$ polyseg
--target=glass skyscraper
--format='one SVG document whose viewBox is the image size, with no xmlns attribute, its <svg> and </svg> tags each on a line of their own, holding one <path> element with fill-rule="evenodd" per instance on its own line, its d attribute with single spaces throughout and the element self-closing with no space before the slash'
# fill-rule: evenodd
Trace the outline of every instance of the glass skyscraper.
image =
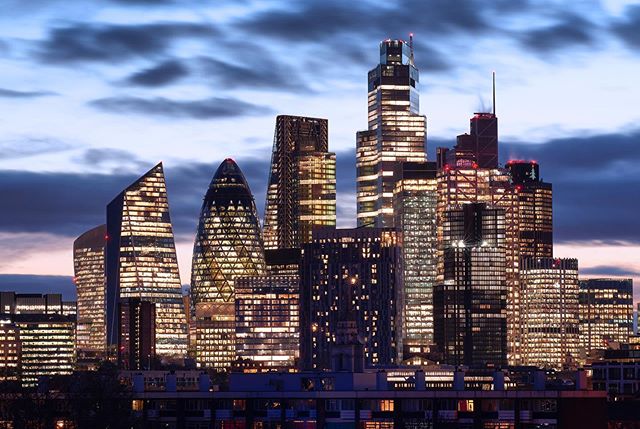
<svg viewBox="0 0 640 429">
<path fill-rule="evenodd" d="M 105 264 L 105 250 L 107 234 L 106 225 L 100 225 L 82 234 L 73 243 L 74 265 L 74 281 L 77 293 L 77 346 L 79 355 L 85 354 L 97 356 L 106 353 L 106 295 Z"/>
<path fill-rule="evenodd" d="M 628 343 L 630 337 L 633 333 L 633 279 L 596 278 L 579 280 L 580 345 L 587 353 L 595 349 L 606 349 L 610 343 Z"/>
<path fill-rule="evenodd" d="M 579 343 L 579 310 L 578 259 L 540 258 L 524 258 L 520 272 L 522 289 L 522 364 L 559 369 L 574 364 L 578 357 Z"/>
<path fill-rule="evenodd" d="M 433 342 L 433 289 L 435 285 L 437 266 L 437 233 L 436 222 L 437 196 L 436 163 L 424 163 L 404 162 L 397 165 L 394 174 L 397 180 L 394 192 L 393 206 L 399 247 L 397 270 L 398 277 L 396 300 L 399 311 L 397 316 L 398 350 L 400 360 L 406 360 L 416 356 L 426 357 Z"/>
<path fill-rule="evenodd" d="M 187 335 L 186 316 L 182 298 L 181 286 L 162 163 L 159 163 L 118 195 L 107 207 L 107 237 L 106 260 L 107 288 L 107 340 L 110 345 L 117 345 L 119 336 L 118 305 L 121 299 L 135 298 L 156 304 L 156 352 L 159 357 L 180 359 L 186 357 L 187 347 Z"/>
<path fill-rule="evenodd" d="M 241 277 L 265 275 L 265 264 L 263 244 L 255 203 L 248 184 L 238 165 L 231 159 L 225 159 L 214 174 L 203 202 L 194 248 L 192 265 L 191 288 L 192 299 L 196 309 L 196 359 L 200 366 L 228 370 L 235 358 L 235 279 Z"/>
<path fill-rule="evenodd" d="M 336 226 L 336 154 L 328 152 L 328 121 L 324 119 L 284 115 L 276 117 L 276 122 L 269 180 L 266 198 L 264 224 L 264 243 L 266 249 L 281 249 L 300 248 L 302 244 L 311 240 L 312 228 L 319 226 Z"/>
<path fill-rule="evenodd" d="M 453 365 L 483 366 L 490 364 L 501 366 L 507 364 L 507 289 L 505 277 L 505 215 L 503 209 L 489 207 L 484 203 L 465 204 L 459 209 L 448 210 L 444 213 L 443 230 L 443 255 L 442 266 L 438 273 L 438 283 L 434 291 L 434 317 L 435 339 L 443 355 L 443 362 Z"/>
<path fill-rule="evenodd" d="M 417 88 L 420 75 L 414 63 L 412 46 L 401 40 L 385 40 L 380 43 L 380 64 L 368 72 L 368 130 L 357 132 L 356 141 L 357 193 L 357 216 L 358 226 L 393 227 L 393 209 L 392 202 L 395 179 L 393 174 L 396 163 L 402 161 L 422 162 L 426 160 L 426 117 L 419 114 L 419 97 Z"/>
</svg>

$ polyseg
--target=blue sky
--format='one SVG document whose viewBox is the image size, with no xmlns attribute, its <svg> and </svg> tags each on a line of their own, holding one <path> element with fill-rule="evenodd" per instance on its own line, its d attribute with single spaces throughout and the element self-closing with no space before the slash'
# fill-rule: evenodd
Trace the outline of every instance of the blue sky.
<svg viewBox="0 0 640 429">
<path fill-rule="evenodd" d="M 116 0 L 96 2 L 73 0 L 0 0 L 0 200 L 0 273 L 63 276 L 72 275 L 71 245 L 75 236 L 104 221 L 104 206 L 125 186 L 160 160 L 164 160 L 183 281 L 189 281 L 190 255 L 200 204 L 208 183 L 219 163 L 226 157 L 234 157 L 247 176 L 259 207 L 263 205 L 275 114 L 296 114 L 329 118 L 331 149 L 338 154 L 339 224 L 354 225 L 354 132 L 366 128 L 366 73 L 378 60 L 378 44 L 381 39 L 415 37 L 415 58 L 420 71 L 421 110 L 428 118 L 428 153 L 433 154 L 436 146 L 453 144 L 456 135 L 467 131 L 471 113 L 491 106 L 491 72 L 496 70 L 502 159 L 531 158 L 540 161 L 543 179 L 554 184 L 556 256 L 579 257 L 583 276 L 625 276 L 640 281 L 640 229 L 638 225 L 640 177 L 640 84 L 640 1 L 460 1 L 444 0 L 383 2 L 367 1 L 226 1 Z M 15 276 L 0 277 L 0 290 L 17 285 Z M 41 283 L 57 289 L 60 277 L 46 277 Z"/>
</svg>

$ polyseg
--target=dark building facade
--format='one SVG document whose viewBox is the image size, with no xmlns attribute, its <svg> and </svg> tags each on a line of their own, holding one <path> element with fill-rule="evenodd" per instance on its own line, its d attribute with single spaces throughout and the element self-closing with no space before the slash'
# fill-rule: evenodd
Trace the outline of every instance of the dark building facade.
<svg viewBox="0 0 640 429">
<path fill-rule="evenodd" d="M 264 226 L 264 240 L 266 249 L 277 249 L 300 248 L 303 243 L 310 241 L 313 227 L 336 226 L 336 154 L 328 152 L 328 121 L 324 119 L 284 115 L 276 117 L 276 124 L 268 187 L 266 196 Z"/>
<path fill-rule="evenodd" d="M 156 353 L 163 358 L 181 359 L 186 356 L 188 341 L 185 309 L 183 304 L 181 286 L 162 163 L 159 163 L 119 194 L 107 207 L 106 279 L 107 283 L 107 341 L 109 345 L 116 346 L 119 339 L 119 328 L 118 305 L 121 299 L 136 298 L 156 304 Z"/>
<path fill-rule="evenodd" d="M 459 209 L 445 211 L 443 229 L 444 233 L 443 240 L 444 249 L 441 281 L 436 286 L 434 293 L 434 317 L 435 341 L 443 355 L 443 362 L 454 365 L 483 366 L 487 364 L 507 365 L 507 317 L 506 312 L 507 290 L 505 278 L 505 219 L 504 210 L 480 203 L 464 205 Z"/>
<path fill-rule="evenodd" d="M 193 253 L 191 283 L 191 294 L 196 312 L 196 359 L 199 366 L 228 370 L 235 358 L 235 342 L 234 325 L 235 280 L 241 277 L 265 275 L 265 265 L 263 243 L 258 221 L 255 203 L 248 184 L 242 172 L 234 160 L 228 158 L 221 163 L 214 175 L 204 198 Z"/>
<path fill-rule="evenodd" d="M 332 348 L 336 343 L 340 312 L 345 300 L 352 299 L 358 335 L 363 340 L 365 364 L 370 366 L 394 364 L 397 358 L 395 323 L 396 311 L 395 296 L 396 264 L 398 253 L 396 234 L 393 229 L 366 228 L 354 229 L 341 229 L 325 228 L 314 231 L 313 240 L 304 246 L 303 261 L 300 269 L 301 305 L 300 309 L 301 327 L 301 367 L 311 369 L 331 369 Z"/>
<path fill-rule="evenodd" d="M 539 166 L 536 161 L 529 161 L 511 160 L 506 163 L 506 168 L 510 174 L 515 187 L 518 207 L 519 229 L 519 252 L 521 258 L 529 257 L 540 258 L 553 257 L 553 251 L 552 184 L 541 181 Z"/>
<path fill-rule="evenodd" d="M 118 311 L 120 319 L 120 332 L 118 346 L 118 363 L 120 368 L 127 370 L 133 370 L 152 369 L 156 358 L 155 347 L 155 327 L 156 311 L 155 304 L 148 301 L 143 301 L 137 298 L 127 298 L 120 300 L 118 307 Z"/>
<path fill-rule="evenodd" d="M 84 354 L 98 356 L 106 354 L 106 289 L 105 266 L 105 251 L 107 232 L 106 225 L 100 225 L 80 235 L 74 242 L 73 247 L 74 269 L 74 282 L 76 286 L 77 296 L 77 347 L 80 355 Z"/>
<path fill-rule="evenodd" d="M 633 333 L 633 279 L 626 279 L 601 278 L 597 279 L 585 279 L 579 280 L 580 345 L 584 350 L 588 352 L 594 349 L 606 349 L 610 344 L 615 343 L 626 344 Z"/>
<path fill-rule="evenodd" d="M 356 139 L 357 213 L 358 226 L 393 227 L 393 217 L 392 196 L 396 180 L 393 175 L 396 163 L 404 161 L 422 162 L 426 160 L 426 117 L 419 114 L 419 96 L 417 88 L 419 79 L 419 74 L 414 62 L 412 42 L 388 39 L 380 43 L 380 64 L 368 72 L 368 129 L 357 133 Z"/>
</svg>

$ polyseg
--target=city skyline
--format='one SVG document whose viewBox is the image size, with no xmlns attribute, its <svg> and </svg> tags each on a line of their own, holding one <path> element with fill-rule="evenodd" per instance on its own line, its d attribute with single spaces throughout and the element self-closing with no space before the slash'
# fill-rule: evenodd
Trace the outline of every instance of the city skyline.
<svg viewBox="0 0 640 429">
<path fill-rule="evenodd" d="M 363 30 L 357 44 L 351 30 L 350 54 L 366 57 L 350 61 L 342 78 L 332 78 L 312 68 L 305 69 L 305 81 L 316 85 L 306 93 L 287 82 L 265 84 L 269 89 L 235 87 L 238 94 L 259 104 L 274 87 L 283 90 L 267 111 L 229 101 L 226 106 L 256 116 L 221 119 L 205 103 L 188 104 L 169 97 L 197 97 L 192 84 L 144 86 L 155 74 L 133 73 L 129 80 L 139 94 L 117 105 L 115 98 L 91 101 L 93 107 L 79 107 L 85 100 L 123 85 L 113 69 L 109 70 L 98 50 L 87 50 L 86 41 L 106 39 L 114 57 L 149 72 L 152 63 L 163 63 L 150 51 L 135 51 L 147 45 L 132 43 L 142 36 L 133 30 L 143 25 L 123 17 L 136 7 L 115 6 L 91 15 L 93 24 L 76 24 L 72 13 L 63 23 L 42 5 L 30 31 L 9 25 L 2 46 L 9 54 L 4 60 L 9 70 L 0 95 L 0 105 L 11 106 L 0 125 L 1 145 L 5 150 L 0 160 L 0 196 L 9 200 L 9 209 L 0 216 L 2 253 L 1 274 L 72 274 L 72 245 L 74 238 L 93 225 L 103 222 L 104 207 L 111 197 L 162 158 L 167 159 L 167 181 L 183 285 L 189 281 L 191 249 L 197 225 L 197 209 L 203 191 L 216 166 L 224 157 L 235 157 L 246 174 L 262 215 L 273 123 L 276 114 L 302 114 L 329 119 L 329 148 L 337 153 L 338 197 L 338 227 L 352 226 L 355 222 L 355 131 L 366 128 L 364 76 L 374 63 L 377 39 Z M 528 93 L 543 76 L 521 75 L 516 78 L 517 67 L 494 57 L 475 59 L 473 72 L 463 78 L 453 55 L 442 55 L 442 46 L 430 42 L 433 30 L 411 21 L 402 26 L 393 23 L 380 37 L 408 37 L 408 31 L 415 31 L 416 59 L 421 72 L 421 114 L 427 114 L 429 160 L 434 160 L 434 147 L 453 144 L 456 135 L 466 131 L 467 120 L 478 108 L 477 94 L 489 99 L 491 69 L 498 73 L 498 114 L 501 126 L 501 163 L 513 157 L 538 160 L 543 167 L 544 180 L 554 184 L 554 236 L 557 256 L 579 258 L 582 277 L 621 275 L 639 280 L 640 237 L 635 237 L 633 206 L 624 189 L 636 189 L 635 160 L 640 156 L 633 144 L 637 137 L 633 109 L 620 113 L 619 107 L 636 89 L 625 83 L 624 76 L 635 69 L 632 50 L 628 59 L 622 58 L 626 42 L 632 48 L 635 39 L 623 31 L 635 16 L 632 9 L 615 8 L 612 2 L 597 13 L 573 16 L 598 25 L 599 31 L 608 35 L 600 44 L 561 32 L 563 22 L 570 27 L 570 17 L 542 27 L 536 35 L 550 44 L 543 48 L 522 42 L 520 56 L 534 63 L 534 72 L 552 68 L 558 70 L 557 82 L 548 83 L 548 107 L 542 110 L 540 98 Z M 218 27 L 208 20 L 175 12 L 180 22 L 169 29 L 170 8 L 156 7 L 156 14 L 146 19 L 144 25 L 163 21 L 169 37 L 156 48 L 166 49 L 160 57 L 170 57 L 170 38 L 182 43 L 195 43 L 208 36 L 215 40 Z M 573 67 L 558 56 L 569 49 L 578 51 L 577 60 L 586 68 L 575 86 L 591 82 L 593 106 L 587 107 L 582 99 L 569 90 L 551 102 L 551 96 Z M 594 79 L 607 76 L 584 55 L 589 52 L 630 62 L 616 84 L 631 93 L 624 96 L 614 89 L 608 95 Z M 104 74 L 100 91 L 87 84 L 87 95 L 67 87 L 55 88 L 73 63 L 82 65 L 76 75 L 100 69 Z M 27 62 L 29 41 L 39 49 L 31 61 L 39 61 L 52 73 L 43 81 L 17 73 Z M 27 198 L 19 197 L 25 193 L 46 203 L 51 216 L 46 223 Z M 337 90 L 322 89 L 320 84 L 335 81 L 343 91 L 344 106 L 329 105 Z M 77 115 L 82 121 L 63 128 L 54 123 L 61 113 Z M 440 27 L 443 34 L 461 42 L 474 34 Z M 279 15 L 268 9 L 244 13 L 253 21 Z M 269 49 L 276 50 L 282 35 L 265 30 Z M 479 27 L 477 41 L 502 40 Z M 223 76 L 221 62 L 208 62 L 212 76 Z M 236 143 L 220 154 L 220 134 Z M 25 114 L 33 109 L 39 114 L 34 124 L 25 124 Z M 57 58 L 51 56 L 54 41 L 65 47 Z M 58 201 L 33 189 L 44 184 Z M 466 11 L 480 23 L 487 21 L 480 12 Z M 441 15 L 441 21 L 456 27 L 457 19 Z M 6 277 L 0 277 L 0 289 L 12 289 Z M 131 131 L 140 123 L 146 131 L 139 136 Z M 298 41 L 295 47 L 304 51 L 311 42 Z M 228 20 L 241 13 L 227 6 Z M 285 101 L 309 99 L 294 108 Z M 165 112 L 171 119 L 153 119 L 158 112 Z M 245 124 L 230 135 L 229 129 L 240 121 Z M 26 18 L 16 5 L 16 22 Z M 233 61 L 244 62 L 244 47 Z M 197 162 L 194 152 L 209 148 Z M 101 111 L 137 113 L 130 117 Z M 99 132 L 88 133 L 87 125 L 94 124 Z M 36 125 L 40 135 L 30 135 L 31 125 Z M 444 77 L 445 71 L 452 71 L 456 78 Z M 574 109 L 567 109 L 566 99 L 571 99 Z M 550 129 L 561 122 L 566 128 Z M 523 15 L 512 11 L 512 20 Z M 19 238 L 20 245 L 8 246 Z M 544 34 L 558 36 L 545 39 Z"/>
</svg>

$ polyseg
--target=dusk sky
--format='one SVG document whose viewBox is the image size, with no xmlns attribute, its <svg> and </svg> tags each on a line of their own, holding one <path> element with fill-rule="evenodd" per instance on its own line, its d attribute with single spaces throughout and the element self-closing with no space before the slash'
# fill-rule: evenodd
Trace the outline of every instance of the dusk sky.
<svg viewBox="0 0 640 429">
<path fill-rule="evenodd" d="M 473 112 L 491 109 L 491 71 L 496 71 L 501 163 L 513 158 L 538 160 L 543 180 L 553 183 L 555 257 L 578 257 L 581 277 L 633 277 L 639 299 L 640 269 L 640 1 L 538 1 L 516 0 L 314 1 L 63 0 L 0 0 L 0 290 L 61 291 L 69 298 L 74 297 L 72 243 L 83 232 L 105 221 L 105 207 L 121 190 L 159 161 L 164 161 L 182 280 L 189 284 L 192 246 L 202 199 L 213 174 L 223 158 L 234 157 L 246 176 L 262 213 L 276 114 L 318 116 L 329 120 L 329 146 L 338 158 L 338 224 L 344 227 L 355 225 L 355 132 L 366 128 L 367 73 L 379 60 L 379 41 L 388 38 L 406 38 L 414 32 L 415 59 L 420 72 L 420 111 L 427 116 L 429 158 L 433 159 L 436 146 L 452 146 L 457 135 L 466 132 Z"/>
</svg>

